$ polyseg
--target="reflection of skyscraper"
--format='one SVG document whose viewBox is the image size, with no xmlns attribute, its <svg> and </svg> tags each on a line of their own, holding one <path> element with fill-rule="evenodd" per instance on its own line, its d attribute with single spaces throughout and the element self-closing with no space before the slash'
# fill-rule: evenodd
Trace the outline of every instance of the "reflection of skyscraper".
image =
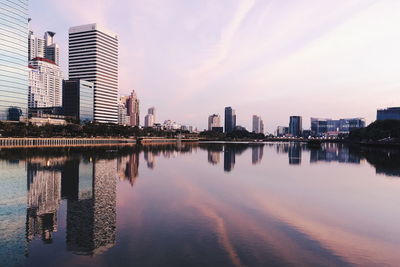
<svg viewBox="0 0 400 267">
<path fill-rule="evenodd" d="M 154 169 L 155 165 L 155 159 L 154 154 L 150 151 L 144 151 L 144 158 L 147 163 L 147 167 L 151 169 Z"/>
<path fill-rule="evenodd" d="M 131 185 L 133 185 L 135 181 L 135 179 L 138 175 L 139 160 L 139 156 L 138 153 L 133 153 L 129 155 L 118 159 L 118 166 L 117 164 L 118 173 L 120 180 L 125 180 L 129 181 Z"/>
<path fill-rule="evenodd" d="M 291 144 L 289 147 L 288 155 L 289 157 L 289 164 L 295 165 L 300 164 L 301 164 L 301 148 L 300 144 L 296 144 Z"/>
<path fill-rule="evenodd" d="M 235 152 L 233 148 L 226 146 L 225 145 L 224 154 L 224 170 L 227 172 L 229 172 L 233 170 L 235 163 Z"/>
<path fill-rule="evenodd" d="M 28 186 L 28 202 L 26 232 L 27 230 L 26 237 L 28 241 L 33 240 L 36 235 L 40 235 L 45 242 L 51 242 L 53 232 L 57 231 L 57 211 L 59 207 L 61 198 L 61 171 L 50 167 L 51 163 L 49 161 L 41 163 L 36 163 L 28 162 L 27 168 Z"/>
<path fill-rule="evenodd" d="M 264 146 L 265 145 L 254 145 L 256 146 L 252 146 L 252 163 L 253 165 L 257 164 L 261 162 L 263 156 Z"/>
<path fill-rule="evenodd" d="M 116 222 L 116 182 L 117 164 L 116 160 L 100 160 L 95 163 L 81 164 L 79 171 L 79 180 L 78 199 L 72 199 L 68 201 L 67 216 L 67 249 L 79 254 L 99 254 L 114 246 L 115 242 Z"/>
<path fill-rule="evenodd" d="M 213 151 L 209 150 L 208 153 L 208 162 L 212 164 L 213 165 L 215 165 L 219 163 L 220 161 L 220 152 L 216 151 Z"/>
</svg>

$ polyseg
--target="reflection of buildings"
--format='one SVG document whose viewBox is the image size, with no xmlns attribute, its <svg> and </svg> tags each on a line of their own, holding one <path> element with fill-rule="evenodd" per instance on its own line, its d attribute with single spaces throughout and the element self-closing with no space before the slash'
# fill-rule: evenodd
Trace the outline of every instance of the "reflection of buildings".
<svg viewBox="0 0 400 267">
<path fill-rule="evenodd" d="M 118 175 L 120 179 L 121 180 L 125 180 L 129 181 L 132 187 L 138 174 L 139 160 L 139 154 L 137 153 L 133 153 L 129 155 L 118 159 L 117 164 Z"/>
<path fill-rule="evenodd" d="M 256 146 L 252 146 L 252 164 L 257 164 L 261 162 L 263 156 L 264 146 L 265 145 L 254 145 Z"/>
<path fill-rule="evenodd" d="M 291 144 L 289 147 L 288 153 L 289 159 L 289 164 L 294 165 L 301 164 L 301 148 L 300 144 L 295 143 L 297 144 Z"/>
<path fill-rule="evenodd" d="M 212 164 L 213 165 L 215 165 L 219 163 L 220 161 L 220 152 L 216 151 L 213 151 L 209 150 L 208 153 L 208 162 Z"/>
<path fill-rule="evenodd" d="M 67 215 L 67 249 L 79 254 L 99 254 L 114 246 L 115 242 L 116 222 L 116 182 L 117 164 L 116 160 L 100 160 L 95 163 L 82 163 L 79 167 L 79 185 L 75 187 L 75 191 L 68 200 Z"/>
<path fill-rule="evenodd" d="M 54 166 L 54 162 L 44 160 L 43 162 L 28 162 L 27 166 L 28 192 L 28 206 L 27 211 L 26 234 L 27 241 L 33 240 L 36 235 L 40 235 L 43 241 L 48 242 L 52 242 L 52 233 L 57 231 L 57 211 L 59 207 L 61 198 L 61 171 Z"/>
<path fill-rule="evenodd" d="M 228 146 L 226 146 L 224 150 L 224 170 L 227 172 L 229 172 L 233 170 L 235 163 L 235 153 L 234 149 Z"/>
<path fill-rule="evenodd" d="M 147 164 L 147 167 L 151 169 L 154 169 L 155 165 L 155 157 L 153 153 L 154 152 L 148 151 L 144 151 L 144 158 Z"/>
<path fill-rule="evenodd" d="M 325 144 L 325 145 L 320 148 L 322 149 L 312 149 L 310 155 L 310 162 L 313 163 L 320 161 L 324 161 L 328 162 L 335 161 L 342 163 L 354 163 L 359 164 L 360 162 L 360 156 L 350 153 L 348 147 L 342 146 L 335 144 Z"/>
</svg>

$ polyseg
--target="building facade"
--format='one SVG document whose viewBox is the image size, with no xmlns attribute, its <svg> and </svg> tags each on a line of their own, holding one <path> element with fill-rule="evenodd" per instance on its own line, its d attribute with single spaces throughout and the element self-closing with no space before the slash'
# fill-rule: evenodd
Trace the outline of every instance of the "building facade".
<svg viewBox="0 0 400 267">
<path fill-rule="evenodd" d="M 126 98 L 125 107 L 126 105 L 127 112 L 127 116 L 129 116 L 129 125 L 133 127 L 139 127 L 140 125 L 140 118 L 139 101 L 137 97 L 136 92 L 133 90 L 129 97 Z"/>
<path fill-rule="evenodd" d="M 152 107 L 148 109 L 148 113 L 145 117 L 145 127 L 153 127 L 156 121 L 155 118 L 155 107 Z"/>
<path fill-rule="evenodd" d="M 346 134 L 353 130 L 365 127 L 365 118 L 356 118 L 340 119 L 336 120 L 323 118 L 311 118 L 311 135 L 319 137 L 327 135 L 338 134 Z"/>
<path fill-rule="evenodd" d="M 289 126 L 289 134 L 290 134 L 294 137 L 300 137 L 302 134 L 302 117 L 300 116 L 292 116 L 290 117 Z"/>
<path fill-rule="evenodd" d="M 45 32 L 44 38 L 37 37 L 32 30 L 29 30 L 28 39 L 28 59 L 31 60 L 38 57 L 41 58 L 46 58 L 54 62 L 59 66 L 60 60 L 60 50 L 59 45 L 54 42 L 54 37 L 56 33 L 49 31 Z"/>
<path fill-rule="evenodd" d="M 26 115 L 28 106 L 28 42 L 27 38 L 28 34 L 28 0 L 2 0 L 0 11 L 0 120 L 6 120 L 19 121 L 22 116 Z"/>
<path fill-rule="evenodd" d="M 67 116 L 73 117 L 80 120 L 80 122 L 92 122 L 94 118 L 93 109 L 94 85 L 92 82 L 81 80 L 64 80 L 63 83 L 63 94 L 62 103 L 64 114 Z"/>
<path fill-rule="evenodd" d="M 253 114 L 252 125 L 252 130 L 253 132 L 258 134 L 262 133 L 263 135 L 264 131 L 264 125 L 263 121 L 260 116 L 254 115 Z"/>
<path fill-rule="evenodd" d="M 83 79 L 94 83 L 94 121 L 102 123 L 118 123 L 118 36 L 115 34 L 95 24 L 91 24 L 74 27 L 69 28 L 69 79 Z"/>
<path fill-rule="evenodd" d="M 377 110 L 377 120 L 400 120 L 400 107 L 389 107 L 391 108 L 381 109 Z"/>
<path fill-rule="evenodd" d="M 221 120 L 220 115 L 216 114 L 213 114 L 209 116 L 208 121 L 208 130 L 211 131 L 214 129 L 212 128 L 220 128 L 221 126 Z"/>
<path fill-rule="evenodd" d="M 236 125 L 236 117 L 235 110 L 230 107 L 226 107 L 225 110 L 225 133 L 229 133 L 233 131 L 235 129 Z"/>
<path fill-rule="evenodd" d="M 51 107 L 62 106 L 62 83 L 63 77 L 62 72 L 59 66 L 54 62 L 50 60 L 45 58 L 41 58 L 37 57 L 29 62 L 29 80 L 28 103 L 28 108 Z"/>
</svg>

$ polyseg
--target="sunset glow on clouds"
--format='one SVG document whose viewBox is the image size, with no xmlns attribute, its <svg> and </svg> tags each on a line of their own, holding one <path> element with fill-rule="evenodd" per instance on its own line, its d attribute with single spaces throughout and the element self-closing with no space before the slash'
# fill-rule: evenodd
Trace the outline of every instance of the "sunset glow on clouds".
<svg viewBox="0 0 400 267">
<path fill-rule="evenodd" d="M 145 114 L 147 108 L 154 105 L 157 109 L 157 120 L 171 119 L 205 129 L 208 114 L 217 113 L 223 115 L 223 107 L 230 105 L 236 109 L 239 124 L 250 128 L 252 114 L 262 115 L 268 131 L 273 131 L 277 125 L 287 125 L 289 115 L 302 115 L 307 128 L 310 116 L 339 118 L 359 116 L 365 117 L 369 123 L 375 118 L 376 109 L 388 106 L 399 106 L 400 70 L 400 15 L 400 2 L 396 0 L 344 0 L 332 1 L 310 0 L 208 0 L 196 1 L 174 0 L 107 0 L 39 0 L 30 2 L 32 28 L 38 36 L 48 29 L 57 32 L 56 39 L 62 50 L 62 67 L 67 77 L 67 35 L 69 27 L 95 22 L 101 24 L 120 35 L 120 63 L 119 68 L 120 94 L 127 94 L 134 88 L 141 101 L 141 115 Z"/>
</svg>

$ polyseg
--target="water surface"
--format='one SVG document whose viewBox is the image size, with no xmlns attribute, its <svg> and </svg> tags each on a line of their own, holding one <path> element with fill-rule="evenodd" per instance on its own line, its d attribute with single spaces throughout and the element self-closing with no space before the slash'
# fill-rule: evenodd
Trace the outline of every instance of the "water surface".
<svg viewBox="0 0 400 267">
<path fill-rule="evenodd" d="M 323 145 L 320 149 L 309 149 L 306 145 L 282 143 L 278 144 L 228 144 L 170 145 L 142 147 L 128 147 L 29 149 L 0 149 L 0 262 L 6 266 L 352 266 L 400 266 L 400 211 L 400 150 L 370 149 L 332 144 Z"/>
</svg>

